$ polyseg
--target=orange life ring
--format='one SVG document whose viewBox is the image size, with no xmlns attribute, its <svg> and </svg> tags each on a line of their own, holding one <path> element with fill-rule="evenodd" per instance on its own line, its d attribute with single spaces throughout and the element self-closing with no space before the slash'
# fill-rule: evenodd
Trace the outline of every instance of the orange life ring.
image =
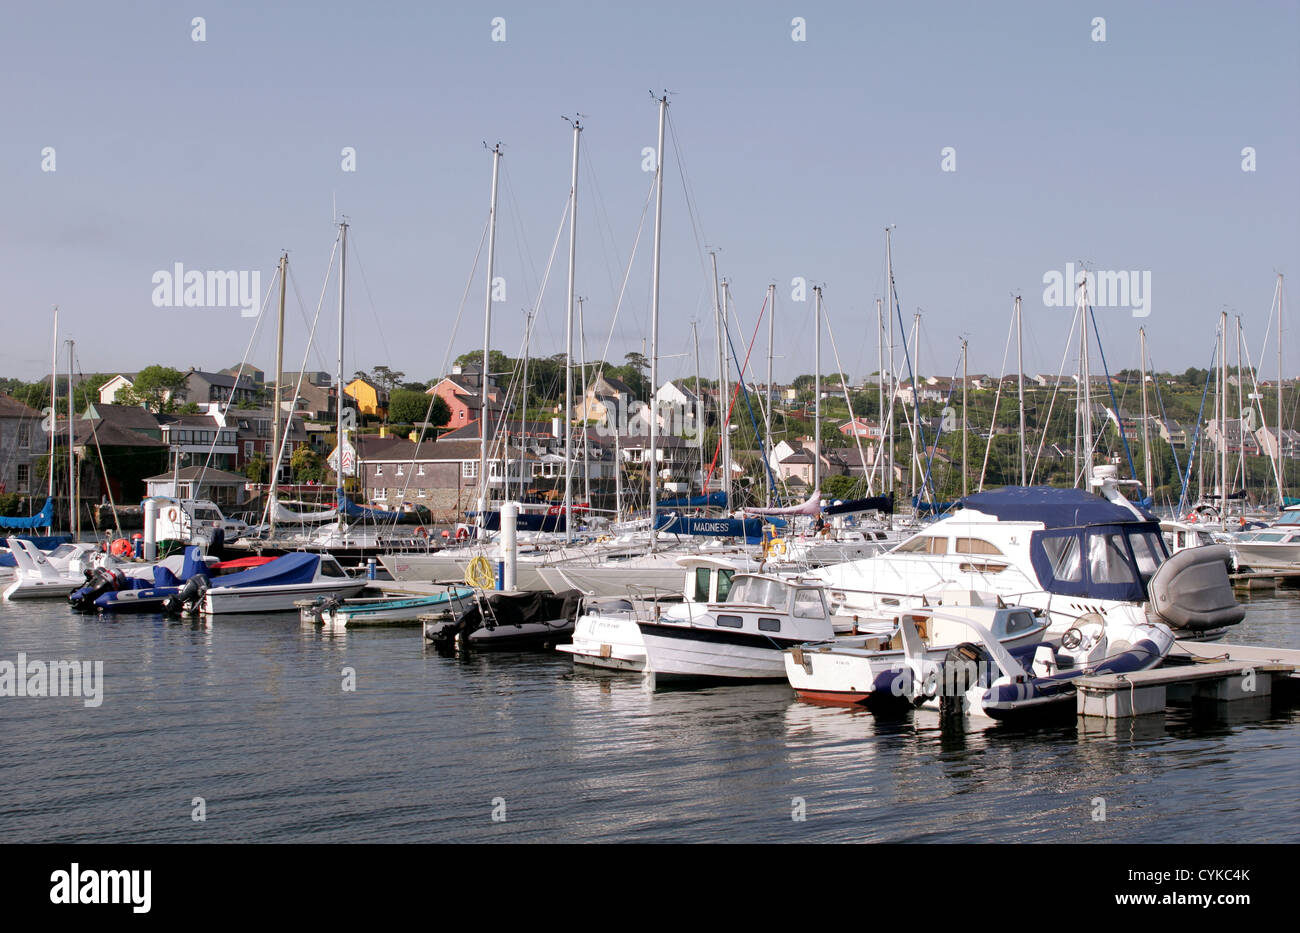
<svg viewBox="0 0 1300 933">
<path fill-rule="evenodd" d="M 170 522 L 175 522 L 178 516 L 177 509 L 173 507 L 169 509 L 166 515 L 166 519 Z"/>
<path fill-rule="evenodd" d="M 428 536 L 428 532 L 424 526 L 418 526 L 415 530 L 415 535 L 425 538 L 429 537 Z"/>
<path fill-rule="evenodd" d="M 467 540 L 469 537 L 469 533 L 468 529 L 464 527 L 461 527 L 456 530 L 456 536 L 457 540 Z"/>
</svg>

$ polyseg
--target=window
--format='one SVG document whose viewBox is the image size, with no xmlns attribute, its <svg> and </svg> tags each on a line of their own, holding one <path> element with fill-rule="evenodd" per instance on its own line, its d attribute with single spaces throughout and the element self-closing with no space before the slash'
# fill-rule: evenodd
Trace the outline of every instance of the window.
<svg viewBox="0 0 1300 933">
<path fill-rule="evenodd" d="M 731 588 L 731 584 L 735 571 L 730 569 L 722 569 L 718 571 L 717 596 L 717 601 L 721 602 L 726 600 Z"/>
<path fill-rule="evenodd" d="M 1028 631 L 1034 627 L 1034 619 L 1032 614 L 1027 611 L 1022 610 L 1011 613 L 1008 617 L 1006 624 L 1006 633 L 1010 635 Z"/>
<path fill-rule="evenodd" d="M 27 491 L 30 481 L 30 466 L 27 464 L 18 464 L 16 480 L 18 491 Z"/>
<path fill-rule="evenodd" d="M 924 535 L 918 535 L 896 548 L 894 553 L 925 553 L 941 555 L 946 553 L 947 545 L 947 539 L 943 537 Z"/>
<path fill-rule="evenodd" d="M 1088 553 L 1090 580 L 1095 583 L 1131 583 L 1135 581 L 1124 544 L 1124 536 L 1120 534 L 1089 534 L 1088 539 Z"/>
<path fill-rule="evenodd" d="M 28 423 L 23 423 L 19 425 L 18 436 L 18 446 L 24 448 L 29 448 L 31 445 L 31 425 Z"/>
<path fill-rule="evenodd" d="M 382 464 L 376 466 L 375 471 L 375 476 L 383 476 L 384 474 L 383 468 Z"/>
<path fill-rule="evenodd" d="M 991 554 L 998 555 L 1002 554 L 999 548 L 987 541 L 979 538 L 959 537 L 954 540 L 954 552 L 972 554 Z"/>
<path fill-rule="evenodd" d="M 779 632 L 781 628 L 780 620 L 776 618 L 766 618 L 760 617 L 758 620 L 758 627 L 760 631 L 771 632 Z"/>
<path fill-rule="evenodd" d="M 396 477 L 404 477 L 404 472 L 401 464 L 398 464 L 396 468 Z"/>
<path fill-rule="evenodd" d="M 741 628 L 743 625 L 743 617 L 735 615 L 719 615 L 717 618 L 717 625 L 721 627 L 726 627 Z"/>
<path fill-rule="evenodd" d="M 825 610 L 820 591 L 815 589 L 798 589 L 795 594 L 792 614 L 797 618 L 825 618 Z"/>
<path fill-rule="evenodd" d="M 254 455 L 254 441 L 246 441 L 244 444 L 244 455 L 246 459 L 251 459 Z"/>
<path fill-rule="evenodd" d="M 711 570 L 707 567 L 697 567 L 695 571 L 694 580 L 694 590 L 693 601 L 700 602 L 708 602 L 710 593 L 709 592 L 711 578 Z"/>
<path fill-rule="evenodd" d="M 1153 532 L 1129 534 L 1129 542 L 1140 573 L 1143 579 L 1150 579 L 1162 561 L 1165 555 L 1159 535 Z"/>
<path fill-rule="evenodd" d="M 425 476 L 425 470 L 423 465 L 419 465 L 417 469 L 417 476 Z"/>
<path fill-rule="evenodd" d="M 462 478 L 469 479 L 474 479 L 478 477 L 478 467 L 479 465 L 477 461 L 464 461 L 462 464 Z"/>
</svg>

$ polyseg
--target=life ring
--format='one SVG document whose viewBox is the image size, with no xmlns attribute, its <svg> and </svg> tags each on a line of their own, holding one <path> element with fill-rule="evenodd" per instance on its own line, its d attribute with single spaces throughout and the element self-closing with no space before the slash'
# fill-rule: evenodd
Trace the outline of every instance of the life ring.
<svg viewBox="0 0 1300 933">
<path fill-rule="evenodd" d="M 473 558 L 469 563 L 465 576 L 465 581 L 467 585 L 480 589 L 494 589 L 496 581 L 496 575 L 491 563 L 485 556 L 480 555 Z"/>
<path fill-rule="evenodd" d="M 456 529 L 456 539 L 461 541 L 468 540 L 469 536 L 469 530 L 463 526 Z"/>
<path fill-rule="evenodd" d="M 423 526 L 418 526 L 414 532 L 415 535 L 424 538 L 428 538 L 428 533 L 427 529 Z"/>
<path fill-rule="evenodd" d="M 786 552 L 786 544 L 783 538 L 774 538 L 770 541 L 769 548 L 769 552 L 773 554 L 781 555 Z"/>
<path fill-rule="evenodd" d="M 177 509 L 173 507 L 167 510 L 166 517 L 167 521 L 171 522 L 175 522 L 178 516 Z"/>
</svg>

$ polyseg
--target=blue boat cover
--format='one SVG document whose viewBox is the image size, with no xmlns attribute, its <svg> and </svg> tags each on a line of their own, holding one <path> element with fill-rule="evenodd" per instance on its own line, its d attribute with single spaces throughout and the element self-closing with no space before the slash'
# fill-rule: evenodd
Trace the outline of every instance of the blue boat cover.
<svg viewBox="0 0 1300 933">
<path fill-rule="evenodd" d="M 31 528 L 50 527 L 53 523 L 54 504 L 52 498 L 47 498 L 40 512 L 30 517 L 0 517 L 0 528 L 21 528 L 26 529 Z"/>
<path fill-rule="evenodd" d="M 1155 517 L 1145 512 L 1145 519 L 1140 519 L 1127 509 L 1084 490 L 1036 486 L 1028 487 L 1010 486 L 997 490 L 974 494 L 959 500 L 959 505 L 985 513 L 1004 521 L 1034 521 L 1044 523 L 1046 528 L 1078 527 L 1087 525 L 1155 521 Z"/>
<path fill-rule="evenodd" d="M 339 512 L 351 518 L 360 518 L 373 521 L 399 521 L 410 516 L 400 512 L 388 512 L 358 505 L 350 500 L 342 489 L 338 488 L 336 492 Z"/>
<path fill-rule="evenodd" d="M 692 517 L 671 513 L 656 516 L 655 529 L 670 533 L 700 536 L 735 537 L 744 537 L 747 543 L 759 543 L 762 539 L 764 523 L 782 527 L 786 524 L 783 520 L 771 518 L 764 519 L 756 518 L 745 519 Z"/>
<path fill-rule="evenodd" d="M 829 515 L 847 514 L 859 512 L 877 510 L 891 515 L 894 510 L 894 501 L 892 496 L 885 495 L 849 500 L 825 507 L 823 513 Z"/>
<path fill-rule="evenodd" d="M 726 507 L 727 503 L 725 491 L 716 491 L 706 496 L 680 497 L 659 501 L 658 506 L 662 508 Z"/>
<path fill-rule="evenodd" d="M 225 587 L 237 587 L 283 585 L 293 585 L 312 582 L 315 576 L 320 557 L 315 553 L 297 552 L 281 556 L 261 566 L 214 578 L 214 586 Z"/>
</svg>

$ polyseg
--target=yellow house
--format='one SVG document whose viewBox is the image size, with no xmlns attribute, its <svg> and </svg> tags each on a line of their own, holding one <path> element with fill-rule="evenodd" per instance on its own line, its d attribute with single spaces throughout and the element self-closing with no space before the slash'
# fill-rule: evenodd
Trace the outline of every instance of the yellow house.
<svg viewBox="0 0 1300 933">
<path fill-rule="evenodd" d="M 383 417 L 387 417 L 388 399 L 388 393 L 363 379 L 356 379 L 347 385 L 344 390 L 346 394 L 356 401 L 358 410 L 362 414 Z"/>
</svg>

